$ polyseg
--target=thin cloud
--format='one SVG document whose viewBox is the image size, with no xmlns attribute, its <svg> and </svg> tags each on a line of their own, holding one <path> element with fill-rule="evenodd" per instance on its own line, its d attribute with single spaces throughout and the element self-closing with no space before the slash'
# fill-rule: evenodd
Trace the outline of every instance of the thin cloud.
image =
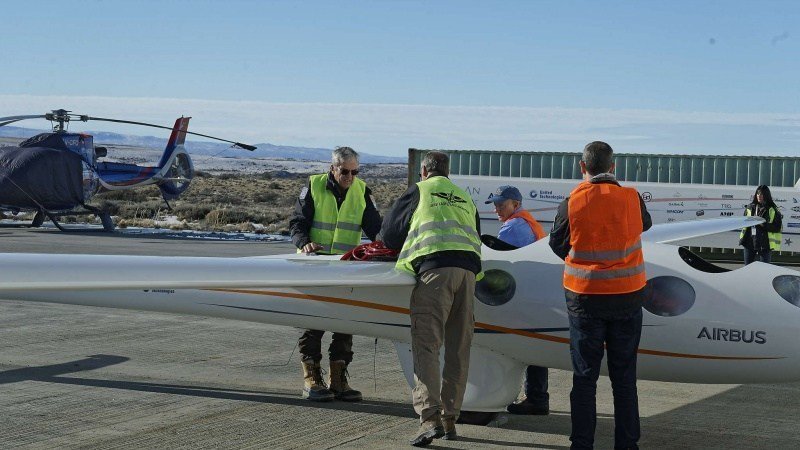
<svg viewBox="0 0 800 450">
<path fill-rule="evenodd" d="M 781 41 L 786 40 L 790 37 L 789 33 L 786 31 L 781 34 L 776 36 L 775 36 L 771 39 L 771 43 L 773 46 L 775 45 Z"/>
<path fill-rule="evenodd" d="M 635 152 L 698 152 L 713 153 L 717 151 L 745 153 L 750 143 L 741 139 L 742 129 L 764 148 L 774 149 L 773 154 L 795 151 L 800 142 L 787 142 L 785 137 L 800 130 L 800 114 L 754 113 L 731 113 L 634 109 L 448 106 L 388 104 L 273 103 L 253 101 L 226 101 L 190 99 L 0 95 L 0 116 L 43 113 L 55 108 L 66 108 L 82 114 L 168 124 L 181 115 L 193 116 L 190 130 L 243 142 L 322 147 L 346 145 L 371 153 L 400 156 L 410 147 L 429 148 L 572 151 L 592 140 L 600 139 L 617 144 L 618 151 Z M 160 134 L 154 130 L 93 123 L 89 124 L 72 124 L 73 130 L 107 130 L 136 134 Z M 22 126 L 32 126 L 33 122 L 23 122 Z"/>
</svg>

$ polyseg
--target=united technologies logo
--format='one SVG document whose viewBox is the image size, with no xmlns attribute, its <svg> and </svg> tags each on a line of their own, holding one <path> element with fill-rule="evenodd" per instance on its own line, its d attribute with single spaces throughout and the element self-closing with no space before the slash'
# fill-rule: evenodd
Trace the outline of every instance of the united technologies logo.
<svg viewBox="0 0 800 450">
<path fill-rule="evenodd" d="M 538 196 L 538 192 L 535 190 L 531 190 L 529 194 L 530 198 L 537 198 Z"/>
</svg>

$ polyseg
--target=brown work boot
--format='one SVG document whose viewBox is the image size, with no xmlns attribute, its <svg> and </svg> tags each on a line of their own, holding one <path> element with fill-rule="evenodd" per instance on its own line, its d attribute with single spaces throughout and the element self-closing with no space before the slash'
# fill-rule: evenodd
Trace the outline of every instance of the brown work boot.
<svg viewBox="0 0 800 450">
<path fill-rule="evenodd" d="M 432 443 L 433 439 L 442 437 L 444 434 L 443 426 L 438 414 L 437 414 L 422 422 L 413 438 L 410 441 L 410 445 L 417 447 L 424 447 Z"/>
<path fill-rule="evenodd" d="M 455 423 L 456 423 L 456 418 L 453 416 L 442 416 L 443 430 L 443 434 L 442 439 L 447 440 L 457 440 L 457 435 Z"/>
<path fill-rule="evenodd" d="M 327 387 L 324 382 L 321 368 L 319 362 L 308 362 L 302 361 L 301 363 L 303 368 L 304 376 L 304 386 L 302 394 L 302 398 L 314 401 L 331 401 L 334 399 L 334 395 Z"/>
<path fill-rule="evenodd" d="M 363 400 L 361 392 L 353 389 L 349 386 L 347 378 L 347 363 L 341 359 L 337 361 L 330 361 L 330 390 L 334 395 L 336 399 L 344 401 L 354 402 Z"/>
</svg>

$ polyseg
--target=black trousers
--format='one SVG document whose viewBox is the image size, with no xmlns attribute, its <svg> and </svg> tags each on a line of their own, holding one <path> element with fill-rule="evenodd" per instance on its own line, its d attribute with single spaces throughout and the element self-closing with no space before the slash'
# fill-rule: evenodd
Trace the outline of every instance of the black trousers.
<svg viewBox="0 0 800 450">
<path fill-rule="evenodd" d="M 321 341 L 325 331 L 321 330 L 306 330 L 300 338 L 298 344 L 301 355 L 304 362 L 320 362 L 322 358 L 321 347 Z M 329 357 L 331 361 L 344 360 L 348 365 L 352 360 L 352 335 L 339 333 L 334 332 L 332 341 L 329 347 Z"/>
<path fill-rule="evenodd" d="M 528 401 L 540 406 L 545 406 L 549 407 L 548 378 L 548 368 L 536 366 L 528 366 L 526 370 L 526 375 L 524 383 L 524 389 L 526 397 Z"/>
<path fill-rule="evenodd" d="M 640 437 L 640 422 L 638 406 L 638 395 L 636 383 L 637 350 L 639 345 L 642 326 L 642 313 L 640 309 L 627 317 L 616 319 L 598 319 L 569 316 L 570 326 L 570 347 L 573 369 L 573 387 L 570 394 L 572 429 L 570 438 L 572 442 L 571 449 L 593 449 L 596 422 L 596 386 L 604 354 L 608 357 L 607 365 L 614 398 L 615 449 L 638 449 L 637 443 Z"/>
</svg>

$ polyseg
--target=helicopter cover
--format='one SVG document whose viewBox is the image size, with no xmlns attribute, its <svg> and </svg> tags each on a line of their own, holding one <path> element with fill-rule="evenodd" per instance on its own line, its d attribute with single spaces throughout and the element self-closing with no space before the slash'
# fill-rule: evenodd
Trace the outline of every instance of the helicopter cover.
<svg viewBox="0 0 800 450">
<path fill-rule="evenodd" d="M 37 136 L 24 142 L 18 147 L 0 147 L 0 206 L 17 209 L 38 209 L 43 208 L 53 211 L 71 209 L 83 203 L 83 170 L 81 156 L 68 150 L 60 139 L 53 139 L 52 148 L 42 146 L 51 144 L 47 139 L 31 142 Z M 26 144 L 35 146 L 25 147 Z"/>
</svg>

